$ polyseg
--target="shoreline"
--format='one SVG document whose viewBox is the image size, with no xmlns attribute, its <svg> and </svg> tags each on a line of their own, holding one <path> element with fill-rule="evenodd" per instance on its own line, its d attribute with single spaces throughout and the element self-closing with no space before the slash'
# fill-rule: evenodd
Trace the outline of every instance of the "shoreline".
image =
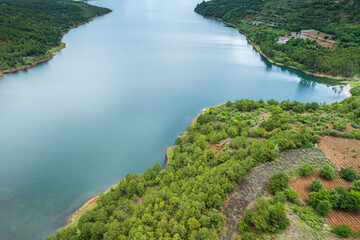
<svg viewBox="0 0 360 240">
<path fill-rule="evenodd" d="M 83 213 L 95 207 L 96 205 L 96 203 L 99 198 L 101 194 L 105 194 L 110 191 L 117 186 L 120 181 L 116 183 L 107 188 L 106 190 L 98 194 L 90 199 L 84 204 L 70 215 L 69 215 L 66 219 L 65 225 L 56 229 L 56 232 L 60 231 L 60 230 L 68 227 L 75 223 L 80 218 Z"/>
<path fill-rule="evenodd" d="M 20 66 L 22 67 L 11 68 L 6 70 L 1 71 L 1 68 L 0 71 L 0 78 L 4 77 L 8 74 L 6 73 L 14 73 L 19 71 L 28 69 L 33 67 L 40 63 L 51 60 L 52 58 L 56 56 L 56 54 L 55 53 L 65 48 L 66 48 L 66 43 L 61 42 L 61 44 L 60 45 L 48 50 L 51 56 L 43 58 L 36 60 L 31 64 L 27 65 Z M 112 12 L 111 9 L 109 12 L 105 13 L 98 14 L 87 21 L 85 22 L 79 23 L 69 27 L 66 31 L 62 32 L 62 35 L 58 38 L 61 39 L 62 39 L 66 33 L 67 33 L 72 29 L 76 28 L 80 26 L 90 22 L 96 18 L 98 17 Z"/>
<path fill-rule="evenodd" d="M 324 78 L 327 78 L 338 81 L 340 83 L 344 84 L 348 84 L 351 88 L 353 87 L 351 83 L 348 82 L 352 81 L 360 81 L 354 77 L 355 78 L 350 78 L 325 74 L 317 73 L 312 73 L 306 70 L 304 70 L 297 68 L 296 67 L 276 62 L 270 58 L 264 53 L 261 50 L 259 45 L 257 45 L 251 41 L 248 37 L 247 33 L 239 29 L 235 24 L 227 22 L 219 18 L 210 17 L 202 14 L 195 11 L 195 13 L 196 13 L 206 18 L 223 22 L 223 23 L 236 29 L 242 34 L 245 35 L 247 42 L 250 43 L 257 52 L 264 57 L 272 64 L 279 66 L 286 67 L 300 71 L 308 75 Z"/>
<path fill-rule="evenodd" d="M 100 195 L 106 193 L 118 185 L 120 181 L 107 188 L 104 192 L 102 192 L 90 199 L 84 204 L 74 212 L 66 218 L 66 222 L 65 226 L 59 228 L 55 231 L 57 232 L 62 229 L 72 225 L 73 224 L 77 221 L 77 218 L 80 218 L 81 214 L 88 210 L 89 210 L 94 207 Z M 173 149 L 175 145 L 167 148 L 166 147 L 165 153 L 166 161 L 165 166 L 170 160 L 169 152 Z M 193 125 L 196 124 L 196 119 L 202 114 L 206 112 L 209 108 L 203 108 L 199 114 L 193 119 L 191 124 L 189 125 Z M 186 130 L 182 136 L 184 135 L 188 132 Z M 224 104 L 220 104 L 218 105 L 222 105 Z"/>
</svg>

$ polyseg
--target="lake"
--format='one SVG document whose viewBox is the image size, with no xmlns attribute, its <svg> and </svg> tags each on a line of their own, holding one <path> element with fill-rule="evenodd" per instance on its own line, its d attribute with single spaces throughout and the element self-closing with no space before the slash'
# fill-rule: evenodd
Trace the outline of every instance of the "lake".
<svg viewBox="0 0 360 240">
<path fill-rule="evenodd" d="M 113 12 L 68 32 L 62 40 L 68 45 L 52 59 L 33 68 L 8 75 L 0 80 L 0 239 L 34 240 L 46 237 L 65 224 L 66 218 L 89 199 L 121 179 L 128 173 L 140 173 L 157 162 L 165 163 L 164 152 L 185 129 L 203 108 L 243 98 L 309 101 L 332 103 L 344 99 L 348 86 L 327 84 L 323 79 L 306 75 L 298 71 L 272 65 L 259 55 L 246 40 L 245 36 L 217 21 L 206 19 L 193 12 L 198 0 L 105 0 L 90 2 L 96 5 L 112 8 Z"/>
</svg>

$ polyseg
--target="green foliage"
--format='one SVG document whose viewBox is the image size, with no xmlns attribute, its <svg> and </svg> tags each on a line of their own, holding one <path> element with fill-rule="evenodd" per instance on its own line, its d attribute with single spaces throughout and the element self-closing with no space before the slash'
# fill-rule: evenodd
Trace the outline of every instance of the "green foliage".
<svg viewBox="0 0 360 240">
<path fill-rule="evenodd" d="M 246 222 L 242 220 L 243 221 L 239 221 L 238 225 L 238 229 L 237 229 L 239 234 L 244 234 L 245 232 L 249 232 L 250 230 L 250 226 L 249 228 L 248 224 L 244 223 Z"/>
<path fill-rule="evenodd" d="M 254 203 L 254 211 L 248 210 L 245 211 L 243 221 L 248 224 L 253 226 L 258 229 L 264 232 L 275 232 L 283 230 L 289 225 L 290 221 L 287 219 L 284 204 L 273 201 L 269 199 L 263 197 L 259 197 L 261 198 L 256 199 Z"/>
<path fill-rule="evenodd" d="M 314 212 L 314 211 L 308 208 L 303 208 L 305 209 L 300 210 L 300 215 L 302 220 L 306 222 L 309 226 L 317 230 L 320 229 L 324 220 L 325 219 Z"/>
<path fill-rule="evenodd" d="M 327 200 L 320 200 L 317 205 L 316 208 L 317 213 L 322 216 L 327 216 L 330 212 L 331 214 L 332 208 L 332 207 L 331 203 Z"/>
<path fill-rule="evenodd" d="M 355 179 L 357 175 L 356 176 L 356 172 L 350 165 L 349 167 L 343 168 L 342 167 L 340 172 L 341 178 L 343 178 L 349 181 L 351 181 Z"/>
<path fill-rule="evenodd" d="M 287 200 L 287 194 L 284 193 L 286 192 L 280 191 L 282 192 L 277 192 L 274 197 L 274 201 L 278 202 L 283 203 Z"/>
<path fill-rule="evenodd" d="M 342 237 L 350 237 L 350 235 L 352 231 L 349 225 L 345 224 L 342 224 L 337 227 L 336 227 L 330 231 Z"/>
<path fill-rule="evenodd" d="M 289 177 L 284 173 L 280 172 L 272 176 L 268 184 L 268 189 L 270 193 L 275 194 L 278 192 L 283 191 L 288 185 L 289 181 Z"/>
<path fill-rule="evenodd" d="M 322 185 L 320 180 L 313 179 L 312 182 L 309 187 L 311 190 L 317 192 L 321 190 L 323 186 Z"/>
<path fill-rule="evenodd" d="M 302 164 L 298 171 L 301 176 L 306 176 L 310 174 L 314 169 L 311 165 L 307 164 L 303 164 L 303 166 Z"/>
<path fill-rule="evenodd" d="M 356 86 L 358 87 L 354 87 L 350 89 L 350 94 L 351 92 L 352 96 L 360 96 L 360 86 Z"/>
<path fill-rule="evenodd" d="M 296 201 L 299 197 L 299 195 L 295 190 L 291 189 L 292 190 L 285 191 L 286 196 L 287 200 L 291 201 L 292 202 L 296 202 Z"/>
<path fill-rule="evenodd" d="M 352 184 L 351 189 L 352 190 L 360 192 L 360 180 L 356 180 L 358 181 L 354 181 Z"/>
<path fill-rule="evenodd" d="M 248 232 L 247 232 L 243 234 L 242 233 L 241 240 L 255 240 L 256 239 L 252 233 Z"/>
<path fill-rule="evenodd" d="M 61 44 L 60 39 L 64 32 L 74 25 L 86 22 L 97 15 L 106 13 L 111 10 L 94 6 L 82 2 L 78 2 L 55 0 L 12 0 L 0 5 L 0 22 L 2 26 L 0 33 L 0 70 L 6 70 L 32 64 L 38 60 L 44 58 L 48 57 L 52 54 L 48 50 L 55 48 Z"/>
<path fill-rule="evenodd" d="M 263 53 L 276 62 L 303 70 L 350 77 L 354 77 L 360 71 L 360 48 L 359 50 L 360 36 L 359 15 L 357 9 L 360 9 L 360 3 L 356 1 L 325 1 L 321 2 L 317 0 L 302 1 L 294 0 L 260 1 L 262 0 L 211 0 L 198 4 L 195 10 L 196 12 L 209 17 L 218 18 L 233 24 L 242 31 L 247 33 L 249 39 L 258 46 Z M 278 42 L 279 36 L 289 35 L 292 31 L 294 34 L 308 29 L 315 29 L 327 34 L 324 38 L 331 38 L 342 42 L 338 44 L 335 44 L 335 48 L 324 47 L 314 40 L 299 38 L 291 38 L 286 43 L 280 44 Z M 297 112 L 310 111 L 316 111 L 316 106 L 301 106 L 300 104 L 293 109 Z"/>
<path fill-rule="evenodd" d="M 360 101 L 352 96 L 342 102 L 329 105 L 303 104 L 296 102 L 284 101 L 280 103 L 274 100 L 265 101 L 242 100 L 210 108 L 203 114 L 199 116 L 201 120 L 188 127 L 185 135 L 176 139 L 171 160 L 164 168 L 158 163 L 141 174 L 129 174 L 112 190 L 105 194 L 100 195 L 95 207 L 83 214 L 73 228 L 65 228 L 50 239 L 165 239 L 218 239 L 218 234 L 224 223 L 224 218 L 220 211 L 223 203 L 227 196 L 255 165 L 273 160 L 282 150 L 312 146 L 319 139 L 319 135 L 313 133 L 306 127 L 313 122 L 327 122 L 339 117 L 356 120 L 360 117 Z M 249 227 L 255 227 L 264 232 L 278 232 L 285 228 L 288 224 L 283 203 L 287 197 L 293 200 L 297 197 L 293 191 L 283 192 L 289 180 L 283 172 L 272 177 L 269 183 L 269 188 L 276 196 L 272 199 L 259 198 L 254 204 L 254 211 L 245 209 L 243 226 L 238 231 L 247 231 L 246 223 Z M 355 191 L 350 193 L 343 188 L 329 190 L 322 190 L 309 194 L 309 204 L 316 209 L 320 201 L 328 200 L 332 206 L 352 211 L 358 208 L 358 195 Z M 261 122 L 269 119 L 276 125 L 270 133 L 260 126 Z M 299 213 L 310 222 L 319 222 L 317 218 L 306 211 L 302 213 L 299 206 Z M 281 125 L 299 123 L 301 128 L 281 127 Z M 309 111 L 317 111 L 309 114 L 300 114 L 294 112 Z M 225 147 L 218 152 L 220 146 Z M 351 134 L 355 139 L 354 130 Z"/>
<path fill-rule="evenodd" d="M 335 172 L 334 168 L 329 165 L 325 165 L 320 171 L 320 173 L 324 178 L 328 179 L 332 179 L 335 173 Z"/>
</svg>

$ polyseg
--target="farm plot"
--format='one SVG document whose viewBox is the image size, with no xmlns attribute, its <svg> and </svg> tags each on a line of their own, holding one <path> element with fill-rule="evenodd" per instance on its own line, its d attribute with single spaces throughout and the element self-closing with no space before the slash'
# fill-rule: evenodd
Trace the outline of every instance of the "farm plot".
<svg viewBox="0 0 360 240">
<path fill-rule="evenodd" d="M 308 195 L 311 191 L 309 187 L 313 179 L 318 179 L 320 180 L 322 184 L 324 189 L 330 190 L 330 189 L 342 186 L 346 188 L 344 189 L 350 190 L 351 184 L 352 183 L 341 178 L 337 175 L 335 175 L 333 179 L 327 179 L 323 178 L 320 174 L 320 170 L 315 170 L 310 174 L 306 176 L 300 177 L 292 180 L 289 184 L 293 189 L 299 193 L 299 198 L 303 201 L 305 202 Z"/>
<path fill-rule="evenodd" d="M 348 224 L 352 230 L 359 231 L 360 229 L 360 213 L 356 212 L 348 212 L 338 209 L 333 209 L 332 213 L 331 213 L 327 218 L 333 227 L 336 227 L 342 224 Z"/>
<path fill-rule="evenodd" d="M 320 179 L 324 189 L 331 190 L 329 189 L 335 188 L 341 186 L 345 187 L 345 189 L 350 190 L 351 182 L 342 179 L 336 174 L 333 179 L 326 179 L 321 176 L 319 170 L 315 170 L 310 174 L 306 176 L 300 177 L 290 181 L 289 185 L 296 191 L 299 193 L 299 198 L 305 202 L 307 197 L 311 191 L 309 187 L 313 179 Z M 337 227 L 341 224 L 348 224 L 353 230 L 358 231 L 360 230 L 360 214 L 357 212 L 348 212 L 338 209 L 333 209 L 332 213 L 327 217 L 327 218 L 333 227 Z"/>
<path fill-rule="evenodd" d="M 326 136 L 321 139 L 318 145 L 323 151 L 339 168 L 351 166 L 360 173 L 360 141 L 353 139 L 338 138 Z"/>
</svg>

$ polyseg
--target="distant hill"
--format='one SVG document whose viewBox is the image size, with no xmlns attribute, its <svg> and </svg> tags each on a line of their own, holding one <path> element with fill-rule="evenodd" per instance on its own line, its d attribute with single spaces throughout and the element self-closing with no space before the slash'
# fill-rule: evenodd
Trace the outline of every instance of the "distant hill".
<svg viewBox="0 0 360 240">
<path fill-rule="evenodd" d="M 0 76 L 2 71 L 19 68 L 25 65 L 30 65 L 41 59 L 51 56 L 51 49 L 55 49 L 61 45 L 61 37 L 65 31 L 74 26 L 88 21 L 95 16 L 110 12 L 109 9 L 94 6 L 81 2 L 50 0 L 0 0 Z"/>
<path fill-rule="evenodd" d="M 226 22 L 234 24 L 238 29 L 248 34 L 249 40 L 259 46 L 261 51 L 273 61 L 313 73 L 320 73 L 353 78 L 360 72 L 360 53 L 359 49 L 360 39 L 360 2 L 351 0 L 336 1 L 330 0 L 270 0 L 266 1 L 260 0 L 212 0 L 198 4 L 194 11 L 205 16 L 220 19 Z M 302 36 L 310 39 L 292 39 L 284 44 L 278 43 L 279 37 L 288 35 L 312 29 L 320 36 L 313 35 L 309 37 Z"/>
</svg>

